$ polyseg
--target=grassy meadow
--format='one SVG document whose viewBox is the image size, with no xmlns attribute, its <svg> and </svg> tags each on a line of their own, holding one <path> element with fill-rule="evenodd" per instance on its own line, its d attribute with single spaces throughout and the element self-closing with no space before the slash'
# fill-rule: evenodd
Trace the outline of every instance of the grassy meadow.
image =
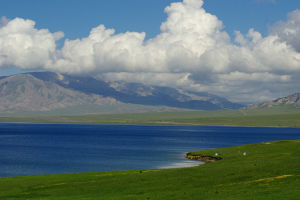
<svg viewBox="0 0 300 200">
<path fill-rule="evenodd" d="M 125 171 L 107 172 L 85 173 L 57 175 L 47 175 L 31 176 L 8 178 L 0 178 L 0 199 L 6 200 L 19 199 L 70 199 L 74 200 L 79 199 L 128 200 L 177 200 L 220 199 L 224 200 L 229 199 L 255 200 L 260 199 L 264 200 L 273 199 L 299 199 L 300 193 L 300 140 L 293 141 L 279 141 L 245 145 L 233 147 L 193 152 L 194 155 L 213 155 L 217 152 L 221 152 L 222 160 L 204 164 L 196 167 L 191 168 L 152 170 Z M 246 157 L 242 154 L 246 152 Z"/>
<path fill-rule="evenodd" d="M 262 126 L 285 127 L 300 127 L 300 108 L 292 107 L 287 106 L 285 107 L 280 106 L 280 107 L 253 109 L 228 110 L 210 111 L 195 111 L 173 112 L 152 112 L 140 113 L 118 114 L 104 114 L 100 115 L 98 114 L 66 116 L 47 116 L 25 117 L 0 117 L 0 122 L 35 122 L 58 123 L 78 123 L 101 124 L 142 124 L 165 125 L 199 125 L 222 126 Z"/>
</svg>

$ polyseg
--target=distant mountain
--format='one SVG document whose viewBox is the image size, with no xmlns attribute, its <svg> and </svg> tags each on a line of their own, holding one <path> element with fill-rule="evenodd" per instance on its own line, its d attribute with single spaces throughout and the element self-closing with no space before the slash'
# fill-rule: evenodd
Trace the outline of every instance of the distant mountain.
<svg viewBox="0 0 300 200">
<path fill-rule="evenodd" d="M 224 98 L 206 93 L 199 93 L 180 90 L 172 88 L 146 85 L 137 83 L 115 82 L 107 82 L 90 77 L 73 76 L 49 72 L 34 72 L 4 77 L 0 77 L 0 113 L 16 113 L 25 111 L 30 112 L 38 112 L 65 111 L 72 114 L 89 113 L 97 113 L 154 111 L 161 110 L 164 106 L 166 110 L 171 108 L 198 109 L 207 110 L 226 109 L 233 109 L 240 108 L 241 105 L 233 103 Z"/>
<path fill-rule="evenodd" d="M 150 85 L 146 85 L 139 83 L 115 82 L 107 82 L 90 77 L 83 77 L 66 75 L 49 72 L 35 72 L 30 74 L 41 80 L 55 83 L 65 88 L 68 88 L 88 94 L 97 94 L 106 97 L 111 97 L 121 102 L 136 104 L 158 106 L 167 106 L 180 108 L 208 110 L 227 109 L 237 109 L 241 107 L 241 104 L 233 103 L 224 98 L 214 95 L 206 93 L 200 93 L 180 90 L 168 87 L 163 87 Z"/>
<path fill-rule="evenodd" d="M 48 111 L 72 106 L 77 105 L 89 104 L 104 105 L 113 105 L 118 103 L 115 99 L 106 97 L 106 98 L 99 95 L 93 94 L 88 95 L 81 92 L 62 87 L 54 83 L 46 81 L 43 81 L 35 77 L 30 74 L 19 74 L 0 79 L 0 111 L 3 112 L 32 111 Z"/>
<path fill-rule="evenodd" d="M 247 108 L 251 109 L 264 108 L 269 108 L 283 106 L 288 106 L 299 107 L 300 105 L 300 93 L 296 93 L 282 98 L 279 98 L 275 100 L 267 102 L 264 102 L 256 104 L 251 105 Z"/>
</svg>

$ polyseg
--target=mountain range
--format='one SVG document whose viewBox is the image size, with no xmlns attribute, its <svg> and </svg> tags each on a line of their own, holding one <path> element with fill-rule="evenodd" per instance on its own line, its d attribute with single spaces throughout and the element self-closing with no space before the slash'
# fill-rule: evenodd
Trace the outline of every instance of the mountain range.
<svg viewBox="0 0 300 200">
<path fill-rule="evenodd" d="M 174 88 L 124 82 L 114 81 L 109 82 L 85 76 L 74 76 L 50 72 L 34 72 L 0 77 L 0 113 L 25 113 L 29 113 L 70 114 L 105 113 L 139 112 L 150 111 L 187 109 L 206 110 L 231 109 L 237 109 L 242 107 L 242 105 L 228 101 L 227 99 L 207 93 L 193 92 Z"/>
<path fill-rule="evenodd" d="M 295 108 L 300 106 L 300 93 L 294 93 L 294 94 L 284 97 L 276 99 L 272 101 L 268 101 L 260 103 L 255 104 L 248 106 L 249 109 L 253 109 L 268 108 L 280 107 L 284 106 L 295 107 Z"/>
</svg>

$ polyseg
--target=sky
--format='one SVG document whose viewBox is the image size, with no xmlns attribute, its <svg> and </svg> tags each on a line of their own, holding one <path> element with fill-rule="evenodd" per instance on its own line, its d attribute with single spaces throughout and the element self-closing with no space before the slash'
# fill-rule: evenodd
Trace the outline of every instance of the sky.
<svg viewBox="0 0 300 200">
<path fill-rule="evenodd" d="M 89 0 L 42 0 L 1 0 L 0 15 L 0 75 L 7 75 L 27 71 L 52 71 L 64 73 L 90 75 L 110 81 L 118 80 L 139 82 L 147 84 L 154 84 L 216 94 L 237 102 L 258 102 L 284 96 L 294 92 L 300 92 L 300 0 L 294 0 L 185 0 L 181 1 L 177 0 L 103 0 L 99 1 Z"/>
</svg>

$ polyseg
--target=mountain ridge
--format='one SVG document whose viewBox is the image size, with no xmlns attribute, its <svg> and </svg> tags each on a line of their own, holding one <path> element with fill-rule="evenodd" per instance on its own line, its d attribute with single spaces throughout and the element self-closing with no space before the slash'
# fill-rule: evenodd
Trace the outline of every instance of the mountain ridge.
<svg viewBox="0 0 300 200">
<path fill-rule="evenodd" d="M 33 72 L 0 77 L 0 112 L 6 112 L 10 113 L 22 111 L 48 111 L 62 109 L 73 106 L 90 107 L 91 112 L 93 112 L 92 106 L 99 106 L 94 112 L 101 112 L 102 108 L 109 113 L 108 107 L 114 110 L 120 110 L 120 112 L 136 112 L 134 105 L 140 110 L 160 110 L 159 106 L 165 107 L 172 110 L 181 109 L 213 110 L 222 109 L 236 109 L 242 106 L 231 102 L 224 98 L 214 95 L 206 93 L 200 93 L 181 90 L 173 88 L 140 84 L 140 83 L 114 82 L 108 82 L 91 77 L 75 76 L 50 72 Z M 130 103 L 131 109 L 126 108 Z"/>
<path fill-rule="evenodd" d="M 45 82 L 29 74 L 19 74 L 0 79 L 0 111 L 5 112 L 13 112 L 17 110 L 43 111 L 47 111 L 55 109 L 63 108 L 68 106 L 84 104 L 96 104 L 100 105 L 107 104 L 112 105 L 117 103 L 116 99 L 102 97 L 99 95 L 88 95 L 81 93 L 77 91 L 73 91 L 50 82 Z"/>
<path fill-rule="evenodd" d="M 300 105 L 300 93 L 295 93 L 284 97 L 278 98 L 272 101 L 266 101 L 261 103 L 253 104 L 247 107 L 250 109 L 268 108 L 276 107 L 281 106 L 286 106 L 299 107 Z"/>
<path fill-rule="evenodd" d="M 195 99 L 185 94 L 180 93 L 180 90 L 173 88 L 160 86 L 146 85 L 139 83 L 115 82 L 107 82 L 90 77 L 72 76 L 64 74 L 51 73 L 51 75 L 48 75 L 43 72 L 33 72 L 32 75 L 43 80 L 50 81 L 54 81 L 61 86 L 88 93 L 100 94 L 105 97 L 112 97 L 122 102 L 128 103 L 158 106 L 156 105 L 193 109 L 213 110 L 222 109 L 237 109 L 243 106 L 237 103 L 233 103 L 222 97 L 220 97 L 208 93 L 204 93 L 185 91 L 192 95 L 199 97 L 204 97 L 207 99 L 201 100 Z M 149 93 L 149 95 L 140 95 L 142 92 Z M 118 84 L 119 86 L 113 86 L 113 84 Z M 116 88 L 121 86 L 122 88 Z M 148 92 L 151 91 L 151 94 Z"/>
</svg>

